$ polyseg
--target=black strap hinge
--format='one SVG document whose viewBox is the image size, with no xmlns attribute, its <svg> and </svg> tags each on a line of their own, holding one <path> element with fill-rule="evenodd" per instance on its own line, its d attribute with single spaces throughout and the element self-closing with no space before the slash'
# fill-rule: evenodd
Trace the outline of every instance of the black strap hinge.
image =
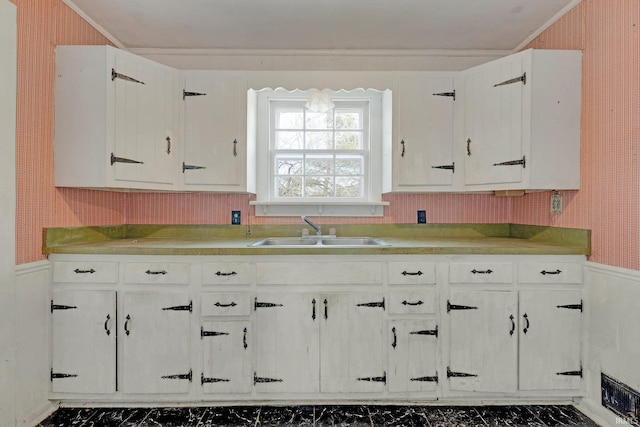
<svg viewBox="0 0 640 427">
<path fill-rule="evenodd" d="M 558 305 L 557 308 L 571 309 L 576 310 L 580 310 L 580 312 L 583 312 L 583 301 L 581 300 L 580 304 L 574 304 L 562 305 Z"/>
<path fill-rule="evenodd" d="M 145 83 L 141 81 L 126 75 L 117 72 L 112 67 L 111 74 L 111 79 L 113 82 L 116 78 L 135 83 L 142 84 L 144 85 Z"/>
<path fill-rule="evenodd" d="M 77 309 L 77 306 L 61 305 L 54 304 L 53 300 L 51 300 L 51 306 L 50 304 L 51 309 L 51 313 L 53 313 L 54 310 L 62 310 Z"/>
<path fill-rule="evenodd" d="M 186 97 L 200 96 L 204 96 L 207 94 L 205 93 L 201 93 L 197 92 L 187 91 L 183 89 L 183 100 L 187 98 Z"/>
<path fill-rule="evenodd" d="M 192 382 L 192 370 L 191 370 L 186 374 L 179 374 L 162 376 L 161 378 L 164 379 L 189 380 L 187 381 Z"/>
<path fill-rule="evenodd" d="M 421 377 L 411 378 L 410 381 L 425 382 L 433 382 L 438 383 L 438 376 L 437 371 L 435 376 L 425 376 Z"/>
<path fill-rule="evenodd" d="M 230 380 L 229 379 L 217 378 L 208 377 L 204 377 L 204 374 L 201 374 L 201 385 L 203 385 L 206 383 L 213 383 L 226 382 L 230 382 Z"/>
<path fill-rule="evenodd" d="M 163 311 L 171 310 L 172 311 L 187 311 L 192 312 L 193 310 L 193 304 L 191 300 L 188 305 L 184 305 L 174 306 L 162 308 Z"/>
<path fill-rule="evenodd" d="M 70 378 L 74 378 L 79 376 L 76 374 L 56 373 L 53 372 L 53 369 L 51 369 L 50 374 L 50 380 L 52 381 L 55 379 Z"/>
<path fill-rule="evenodd" d="M 449 97 L 451 97 L 455 102 L 456 98 L 456 93 L 455 88 L 454 90 L 450 92 L 445 92 L 435 93 L 431 94 L 434 96 Z"/>
<path fill-rule="evenodd" d="M 570 371 L 560 372 L 556 373 L 556 375 L 563 376 L 578 376 L 582 378 L 583 374 L 583 370 L 581 365 L 580 368 L 580 370 L 576 371 Z"/>
<path fill-rule="evenodd" d="M 520 165 L 524 168 L 526 168 L 526 158 L 523 154 L 523 156 L 521 159 L 508 161 L 498 163 L 494 163 L 493 166 L 513 166 Z"/>
<path fill-rule="evenodd" d="M 382 301 L 378 302 L 374 302 L 364 303 L 357 304 L 357 306 L 361 307 L 378 308 L 382 308 L 384 311 L 385 307 L 385 300 L 383 297 Z"/>
<path fill-rule="evenodd" d="M 256 311 L 258 307 L 259 308 L 263 308 L 280 307 L 284 304 L 265 302 L 259 302 L 256 297 L 254 300 L 254 311 Z"/>
<path fill-rule="evenodd" d="M 451 371 L 449 367 L 447 367 L 447 378 L 456 377 L 460 377 L 458 378 L 465 377 L 477 377 L 477 375 L 463 372 L 457 372 Z"/>
<path fill-rule="evenodd" d="M 118 157 L 113 154 L 115 153 L 111 153 L 110 162 L 111 165 L 114 165 L 116 163 L 138 164 L 144 164 L 144 162 L 126 158 Z"/>
<path fill-rule="evenodd" d="M 453 164 L 447 165 L 442 165 L 432 166 L 430 167 L 434 169 L 451 170 L 453 174 L 454 172 L 455 174 L 455 162 L 451 163 Z"/>
<path fill-rule="evenodd" d="M 526 72 L 521 76 L 506 80 L 500 83 L 494 84 L 493 88 L 494 87 L 497 87 L 512 84 L 522 82 L 524 86 L 525 85 L 527 80 L 526 76 Z"/>
<path fill-rule="evenodd" d="M 438 327 L 436 324 L 435 329 L 431 330 L 426 330 L 414 331 L 410 332 L 410 334 L 415 335 L 429 335 L 433 336 L 438 337 Z"/>
<path fill-rule="evenodd" d="M 284 380 L 280 379 L 263 377 L 258 377 L 256 372 L 254 372 L 254 385 L 260 383 L 268 383 L 281 382 Z"/>
<path fill-rule="evenodd" d="M 449 300 L 447 300 L 447 312 L 449 312 L 453 310 L 469 310 L 478 309 L 478 307 L 472 306 L 467 306 L 461 305 L 451 304 Z"/>
<path fill-rule="evenodd" d="M 201 338 L 205 337 L 214 336 L 220 336 L 229 335 L 229 333 L 227 332 L 207 331 L 206 332 L 202 326 L 201 329 Z"/>
<path fill-rule="evenodd" d="M 358 381 L 375 382 L 381 382 L 385 384 L 386 384 L 386 371 L 385 373 L 384 371 L 383 376 L 369 377 L 361 377 L 357 378 Z"/>
<path fill-rule="evenodd" d="M 182 170 L 183 174 L 186 170 L 193 170 L 206 169 L 206 167 L 202 166 L 194 165 L 190 165 L 186 164 L 183 162 L 182 166 Z"/>
</svg>

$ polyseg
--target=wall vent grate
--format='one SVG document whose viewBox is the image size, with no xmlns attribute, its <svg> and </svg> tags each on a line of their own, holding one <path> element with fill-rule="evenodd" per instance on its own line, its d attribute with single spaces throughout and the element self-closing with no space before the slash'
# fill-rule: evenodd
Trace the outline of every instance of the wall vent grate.
<svg viewBox="0 0 640 427">
<path fill-rule="evenodd" d="M 602 405 L 612 411 L 620 417 L 620 422 L 622 423 L 640 427 L 640 393 L 627 385 L 616 380 L 601 372 L 601 391 Z"/>
</svg>

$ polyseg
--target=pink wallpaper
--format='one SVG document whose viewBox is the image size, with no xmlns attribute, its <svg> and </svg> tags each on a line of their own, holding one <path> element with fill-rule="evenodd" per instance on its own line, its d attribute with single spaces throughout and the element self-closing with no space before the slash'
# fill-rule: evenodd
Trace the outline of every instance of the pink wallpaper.
<svg viewBox="0 0 640 427">
<path fill-rule="evenodd" d="M 634 269 L 640 269 L 640 184 L 639 180 L 640 166 L 638 157 L 640 112 L 640 2 L 636 0 L 583 0 L 580 4 L 532 42 L 529 47 L 545 49 L 583 49 L 583 92 L 581 180 L 581 190 L 577 192 L 564 192 L 565 213 L 554 217 L 549 214 L 549 193 L 530 194 L 521 199 L 514 198 L 510 218 L 511 222 L 531 224 L 584 228 L 592 229 L 592 261 Z"/>
<path fill-rule="evenodd" d="M 549 193 L 531 193 L 523 197 L 503 198 L 486 195 L 387 195 L 384 199 L 392 202 L 381 219 L 331 218 L 325 222 L 414 223 L 417 209 L 427 209 L 428 221 L 433 223 L 488 222 L 505 222 L 587 228 L 593 229 L 593 261 L 640 270 L 639 226 L 638 141 L 640 85 L 639 52 L 640 1 L 636 0 L 583 0 L 580 4 L 531 43 L 530 48 L 580 49 L 584 51 L 583 87 L 582 186 L 581 191 L 563 192 L 565 208 L 563 215 L 549 215 Z M 106 44 L 105 39 L 59 0 L 12 0 L 18 7 L 18 93 L 17 172 L 18 205 L 17 210 L 17 263 L 25 263 L 41 259 L 41 227 L 133 223 L 228 224 L 231 209 L 243 211 L 243 221 L 255 224 L 298 222 L 296 218 L 257 218 L 250 207 L 248 195 L 211 194 L 166 194 L 114 193 L 84 190 L 59 189 L 53 188 L 53 104 L 54 50 L 55 44 Z"/>
</svg>

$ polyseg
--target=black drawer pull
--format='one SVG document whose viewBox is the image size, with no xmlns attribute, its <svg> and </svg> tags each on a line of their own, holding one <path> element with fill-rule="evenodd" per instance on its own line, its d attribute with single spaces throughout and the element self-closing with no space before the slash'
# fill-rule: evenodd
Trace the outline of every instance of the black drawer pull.
<svg viewBox="0 0 640 427">
<path fill-rule="evenodd" d="M 406 306 L 408 305 L 411 306 L 418 306 L 423 304 L 423 301 L 419 300 L 416 302 L 409 302 L 405 300 L 401 303 Z"/>
<path fill-rule="evenodd" d="M 218 270 L 215 274 L 218 276 L 234 276 L 238 274 L 237 272 L 233 271 L 228 273 L 219 271 Z"/>
<path fill-rule="evenodd" d="M 229 307 L 233 307 L 237 305 L 235 302 L 232 302 L 228 304 L 224 304 L 219 302 L 216 302 L 214 305 L 217 307 L 222 307 L 224 308 Z"/>
<path fill-rule="evenodd" d="M 548 271 L 544 270 L 540 272 L 540 274 L 545 275 L 559 275 L 562 271 L 558 269 L 554 271 Z"/>
<path fill-rule="evenodd" d="M 471 270 L 471 273 L 476 274 L 490 274 L 494 272 L 490 269 L 484 270 L 478 270 L 475 269 Z"/>
<path fill-rule="evenodd" d="M 149 275 L 165 275 L 168 273 L 165 270 L 155 271 L 148 270 L 144 272 Z"/>
<path fill-rule="evenodd" d="M 424 273 L 422 271 L 412 272 L 403 271 L 401 274 L 405 276 L 420 276 Z"/>
<path fill-rule="evenodd" d="M 81 270 L 77 268 L 76 269 L 72 271 L 74 271 L 74 273 L 79 274 L 93 274 L 97 271 L 92 268 L 88 270 Z"/>
</svg>

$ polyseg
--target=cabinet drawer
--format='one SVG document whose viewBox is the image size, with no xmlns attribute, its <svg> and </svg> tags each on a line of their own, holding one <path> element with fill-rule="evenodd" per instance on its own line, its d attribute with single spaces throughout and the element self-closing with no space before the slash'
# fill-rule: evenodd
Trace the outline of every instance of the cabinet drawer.
<svg viewBox="0 0 640 427">
<path fill-rule="evenodd" d="M 190 281 L 190 265 L 187 263 L 127 263 L 125 266 L 125 283 L 152 284 L 188 284 Z"/>
<path fill-rule="evenodd" d="M 480 262 L 462 263 L 454 262 L 450 264 L 450 283 L 467 283 L 492 284 L 490 283 L 503 284 L 512 283 L 513 279 L 513 263 L 485 262 Z"/>
<path fill-rule="evenodd" d="M 435 263 L 429 262 L 388 262 L 388 284 L 410 284 L 435 284 Z"/>
<path fill-rule="evenodd" d="M 538 262 L 528 262 L 524 263 L 520 263 L 518 267 L 518 277 L 520 283 L 556 283 L 561 284 L 565 283 L 569 284 L 573 283 L 578 284 L 582 283 L 582 265 L 578 263 L 573 263 L 569 262 L 565 263 L 549 262 L 542 263 Z"/>
<path fill-rule="evenodd" d="M 203 264 L 203 275 L 202 282 L 206 285 L 248 285 L 253 283 L 255 279 L 255 267 L 252 263 L 238 262 L 234 263 L 224 262 L 218 263 L 207 263 Z"/>
<path fill-rule="evenodd" d="M 118 281 L 118 262 L 74 262 L 58 261 L 53 263 L 53 282 L 62 283 L 107 283 L 112 284 Z"/>
<path fill-rule="evenodd" d="M 424 290 L 420 291 L 411 291 L 391 292 L 389 296 L 388 310 L 390 314 L 431 314 L 435 313 L 437 299 L 435 290 Z"/>
<path fill-rule="evenodd" d="M 201 311 L 203 316 L 248 316 L 251 312 L 251 294 L 247 293 L 226 293 L 204 292 L 202 294 L 202 307 Z"/>
<path fill-rule="evenodd" d="M 301 262 L 297 263 L 285 262 L 265 262 L 257 264 L 257 284 L 262 285 L 280 285 L 288 284 L 307 285 L 374 284 L 382 284 L 382 262 L 374 262 L 362 261 L 360 262 Z"/>
</svg>

